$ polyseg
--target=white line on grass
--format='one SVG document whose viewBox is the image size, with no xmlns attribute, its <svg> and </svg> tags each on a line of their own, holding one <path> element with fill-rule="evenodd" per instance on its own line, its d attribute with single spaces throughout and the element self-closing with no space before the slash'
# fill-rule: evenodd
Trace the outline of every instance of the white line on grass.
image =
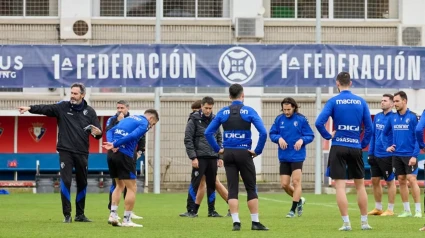
<svg viewBox="0 0 425 238">
<path fill-rule="evenodd" d="M 307 205 L 323 206 L 326 207 L 334 208 L 338 209 L 337 205 L 331 205 L 327 203 L 316 203 L 306 202 Z M 286 203 L 292 203 L 292 201 L 287 201 L 272 199 L 271 198 L 259 197 L 260 200 L 271 201 L 271 202 Z M 359 209 L 349 208 L 347 209 L 350 210 L 355 210 L 357 211 Z M 240 195 L 244 196 L 248 196 L 245 194 L 240 194 Z"/>
</svg>

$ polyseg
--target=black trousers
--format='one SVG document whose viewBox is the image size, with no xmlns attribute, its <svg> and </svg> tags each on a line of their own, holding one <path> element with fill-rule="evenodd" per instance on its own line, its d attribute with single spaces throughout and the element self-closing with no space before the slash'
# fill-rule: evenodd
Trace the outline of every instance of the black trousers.
<svg viewBox="0 0 425 238">
<path fill-rule="evenodd" d="M 79 154 L 66 151 L 59 151 L 60 163 L 60 174 L 61 178 L 60 183 L 62 205 L 63 215 L 71 215 L 71 198 L 70 193 L 72 180 L 73 168 L 75 168 L 77 190 L 76 201 L 76 216 L 84 214 L 86 193 L 87 185 L 88 161 L 88 155 L 83 154 Z"/>
<path fill-rule="evenodd" d="M 187 211 L 194 211 L 197 192 L 202 178 L 205 175 L 207 191 L 208 201 L 208 208 L 209 212 L 215 211 L 215 185 L 217 173 L 217 158 L 210 158 L 212 157 L 207 158 L 199 157 L 198 160 L 198 169 L 192 168 L 191 183 L 189 189 L 187 201 Z"/>
<path fill-rule="evenodd" d="M 228 199 L 238 199 L 239 185 L 239 172 L 241 176 L 247 192 L 247 201 L 258 198 L 256 188 L 256 175 L 255 166 L 251 155 L 248 150 L 242 149 L 224 149 L 223 160 L 227 178 L 228 184 Z"/>
</svg>

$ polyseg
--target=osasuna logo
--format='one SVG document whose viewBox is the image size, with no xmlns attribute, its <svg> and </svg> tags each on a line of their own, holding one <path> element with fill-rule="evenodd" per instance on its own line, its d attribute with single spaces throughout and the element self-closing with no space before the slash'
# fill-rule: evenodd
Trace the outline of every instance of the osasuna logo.
<svg viewBox="0 0 425 238">
<path fill-rule="evenodd" d="M 237 133 L 225 133 L 225 138 L 232 138 L 243 139 L 245 138 L 245 134 Z"/>
<path fill-rule="evenodd" d="M 231 84 L 235 83 L 244 84 L 248 82 L 252 79 L 255 74 L 256 70 L 256 61 L 254 55 L 250 51 L 245 48 L 241 47 L 232 47 L 224 52 L 221 56 L 218 65 L 220 74 L 224 80 Z"/>
<path fill-rule="evenodd" d="M 359 126 L 347 125 L 338 125 L 338 130 L 353 131 L 358 131 L 360 130 Z"/>
<path fill-rule="evenodd" d="M 35 142 L 39 142 L 43 137 L 45 134 L 47 130 L 46 128 L 42 127 L 43 125 L 43 123 L 32 123 L 33 127 L 28 128 L 29 133 L 31 137 L 32 137 Z"/>
</svg>

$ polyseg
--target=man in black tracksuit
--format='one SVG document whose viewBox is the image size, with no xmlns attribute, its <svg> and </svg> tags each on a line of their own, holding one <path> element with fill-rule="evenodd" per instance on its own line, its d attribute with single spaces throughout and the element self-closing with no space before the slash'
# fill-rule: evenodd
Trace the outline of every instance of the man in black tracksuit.
<svg viewBox="0 0 425 238">
<path fill-rule="evenodd" d="M 215 201 L 215 186 L 217 171 L 217 165 L 222 166 L 222 160 L 219 158 L 218 153 L 214 152 L 212 148 L 205 139 L 204 132 L 215 115 L 211 113 L 215 101 L 210 97 L 204 97 L 201 103 L 202 107 L 201 110 L 192 113 L 186 127 L 184 142 L 188 156 L 192 161 L 192 176 L 190 196 L 188 199 L 192 199 L 192 202 L 188 203 L 193 205 L 188 214 L 189 217 L 197 217 L 197 215 L 200 204 L 196 204 L 196 195 L 202 178 L 205 174 L 209 207 L 209 214 L 214 214 L 216 213 L 214 205 Z M 222 141 L 222 136 L 219 128 L 215 134 L 216 141 L 221 147 Z"/>
<path fill-rule="evenodd" d="M 72 173 L 73 167 L 75 167 L 77 188 L 76 205 L 76 215 L 74 220 L 77 222 L 91 222 L 84 214 L 85 202 L 87 183 L 89 145 L 89 136 L 92 136 L 99 140 L 102 136 L 101 126 L 96 113 L 94 109 L 88 105 L 84 99 L 85 93 L 85 86 L 80 83 L 74 83 L 71 87 L 71 96 L 70 101 L 62 101 L 57 104 L 45 105 L 32 105 L 28 107 L 20 107 L 19 110 L 21 114 L 27 111 L 31 113 L 45 115 L 49 117 L 56 117 L 59 129 L 58 137 L 57 150 L 59 152 L 60 164 L 60 172 L 61 178 L 60 183 L 63 214 L 65 217 L 64 222 L 68 223 L 72 222 L 71 212 L 70 191 L 72 179 Z"/>
<path fill-rule="evenodd" d="M 129 104 L 126 100 L 121 100 L 117 102 L 117 113 L 113 116 L 109 118 L 106 124 L 106 128 L 105 130 L 106 132 L 112 128 L 119 123 L 122 119 L 127 117 L 130 115 L 129 110 Z M 145 146 L 146 144 L 145 135 L 138 141 L 138 145 L 136 151 L 135 149 L 134 158 L 134 163 L 137 163 L 137 159 L 145 152 Z M 115 189 L 116 185 L 116 182 L 113 178 L 112 183 L 112 184 L 110 188 L 108 208 L 108 210 L 112 210 L 111 209 L 112 194 Z M 108 165 L 111 161 L 112 155 L 113 154 L 112 150 L 108 150 L 107 155 L 107 157 Z M 142 219 L 142 217 L 140 217 L 132 213 L 131 218 L 134 219 Z M 123 194 L 124 200 L 127 192 L 127 188 L 125 188 Z"/>
</svg>

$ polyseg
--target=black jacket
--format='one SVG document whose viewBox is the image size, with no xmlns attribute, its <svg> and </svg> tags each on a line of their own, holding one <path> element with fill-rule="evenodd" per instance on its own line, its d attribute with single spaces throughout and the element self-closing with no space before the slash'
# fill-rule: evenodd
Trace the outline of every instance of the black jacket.
<svg viewBox="0 0 425 238">
<path fill-rule="evenodd" d="M 118 115 L 117 114 L 109 118 L 106 124 L 106 128 L 105 131 L 107 131 L 111 129 L 113 127 L 119 123 L 118 119 Z M 141 139 L 138 142 L 138 146 L 136 152 L 139 151 L 141 151 L 143 154 L 145 151 L 146 141 L 145 136 L 144 134 Z M 128 114 L 124 116 L 124 118 L 128 117 L 130 114 L 131 113 L 126 113 Z"/>
<path fill-rule="evenodd" d="M 89 154 L 89 137 L 91 134 L 90 130 L 86 130 L 82 129 L 89 125 L 93 125 L 100 129 L 102 129 L 96 113 L 92 107 L 88 106 L 86 101 L 83 100 L 83 106 L 73 105 L 68 101 L 63 101 L 57 104 L 41 105 L 31 105 L 30 113 L 45 115 L 49 117 L 56 117 L 59 130 L 58 135 L 57 150 L 68 151 L 81 154 Z M 94 137 L 99 140 L 103 135 L 99 135 Z"/>
<path fill-rule="evenodd" d="M 200 111 L 198 111 L 191 114 L 186 126 L 185 135 L 184 141 L 188 157 L 192 160 L 199 157 L 205 157 L 218 158 L 218 153 L 215 153 L 211 146 L 209 144 L 204 135 L 206 129 L 212 120 L 216 116 L 212 114 L 209 118 L 202 115 L 202 117 Z M 215 137 L 220 147 L 222 146 L 222 135 L 220 129 L 218 129 L 215 134 Z"/>
</svg>

